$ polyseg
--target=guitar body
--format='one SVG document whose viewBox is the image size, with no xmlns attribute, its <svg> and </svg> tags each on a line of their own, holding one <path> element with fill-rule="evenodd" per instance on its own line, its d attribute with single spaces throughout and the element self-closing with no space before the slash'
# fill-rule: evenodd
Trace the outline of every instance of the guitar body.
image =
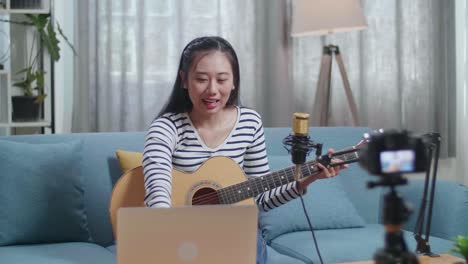
<svg viewBox="0 0 468 264">
<path fill-rule="evenodd" d="M 174 169 L 172 175 L 172 206 L 188 206 L 202 204 L 219 204 L 219 200 L 215 191 L 248 180 L 243 171 L 235 161 L 227 157 L 218 156 L 209 159 L 204 163 L 195 171 L 191 173 L 187 173 Z M 114 187 L 112 192 L 109 211 L 114 233 L 116 236 L 116 230 L 117 212 L 120 207 L 143 207 L 145 194 L 143 168 L 140 166 L 124 173 Z M 253 197 L 239 202 L 235 205 L 251 205 L 255 203 Z M 209 201 L 201 197 L 212 197 Z"/>
<path fill-rule="evenodd" d="M 172 185 L 172 206 L 178 206 L 199 205 L 200 203 L 197 203 L 197 196 L 212 194 L 215 195 L 215 191 L 232 185 L 246 181 L 247 179 L 243 171 L 235 161 L 227 157 L 217 156 L 209 159 L 199 167 L 200 168 L 192 173 L 185 173 L 177 170 L 173 170 Z M 236 205 L 254 204 L 254 199 L 252 198 L 236 203 Z M 211 202 L 203 203 L 200 204 L 220 204 L 213 199 Z"/>
</svg>

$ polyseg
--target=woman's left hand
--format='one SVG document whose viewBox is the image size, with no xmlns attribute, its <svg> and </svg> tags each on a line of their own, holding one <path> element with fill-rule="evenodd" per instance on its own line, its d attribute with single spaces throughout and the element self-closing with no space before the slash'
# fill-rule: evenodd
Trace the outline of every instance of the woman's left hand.
<svg viewBox="0 0 468 264">
<path fill-rule="evenodd" d="M 300 193 L 304 193 L 304 189 L 305 191 L 309 185 L 316 180 L 323 179 L 331 178 L 334 177 L 339 174 L 340 170 L 347 168 L 348 168 L 348 165 L 346 164 L 328 168 L 321 164 L 322 163 L 317 163 L 317 165 L 321 170 L 321 171 L 313 175 L 307 176 L 302 178 L 297 181 L 297 188 Z M 333 149 L 329 149 L 327 153 L 329 154 L 333 154 L 334 150 Z M 332 162 L 339 162 L 342 160 L 334 159 L 333 158 Z"/>
</svg>

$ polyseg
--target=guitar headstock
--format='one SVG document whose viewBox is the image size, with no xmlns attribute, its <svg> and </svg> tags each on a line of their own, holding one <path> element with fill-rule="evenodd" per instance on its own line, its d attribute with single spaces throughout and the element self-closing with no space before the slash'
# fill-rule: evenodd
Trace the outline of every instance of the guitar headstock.
<svg viewBox="0 0 468 264">
<path fill-rule="evenodd" d="M 358 161 L 359 157 L 358 152 L 360 148 L 370 142 L 372 135 L 379 134 L 383 134 L 385 130 L 381 129 L 377 129 L 370 133 L 364 133 L 361 140 L 355 145 L 351 147 L 323 155 L 317 158 L 318 162 L 322 163 L 323 165 L 327 167 L 340 165 Z M 341 161 L 337 162 L 332 162 L 336 157 Z"/>
<path fill-rule="evenodd" d="M 358 149 L 364 145 L 370 142 L 371 138 L 371 134 L 382 134 L 384 133 L 384 129 L 380 128 L 381 129 L 374 130 L 370 133 L 364 133 L 361 140 L 353 147 L 357 149 Z"/>
</svg>

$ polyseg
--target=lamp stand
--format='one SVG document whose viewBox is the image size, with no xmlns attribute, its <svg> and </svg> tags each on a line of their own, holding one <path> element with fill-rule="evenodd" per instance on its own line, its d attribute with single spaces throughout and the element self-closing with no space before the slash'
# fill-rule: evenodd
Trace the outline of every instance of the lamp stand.
<svg viewBox="0 0 468 264">
<path fill-rule="evenodd" d="M 353 95 L 341 55 L 338 46 L 329 44 L 323 48 L 319 77 L 314 104 L 314 116 L 320 126 L 329 126 L 329 116 L 331 100 L 331 93 L 330 88 L 331 80 L 332 58 L 335 54 L 335 58 L 340 70 L 341 77 L 343 82 L 349 107 L 351 112 L 354 126 L 357 126 L 359 123 L 356 104 Z"/>
</svg>

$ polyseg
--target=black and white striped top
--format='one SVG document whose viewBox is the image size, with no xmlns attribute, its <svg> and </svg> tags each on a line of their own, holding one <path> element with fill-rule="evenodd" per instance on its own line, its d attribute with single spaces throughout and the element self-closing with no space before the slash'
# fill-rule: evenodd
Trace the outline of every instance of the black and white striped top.
<svg viewBox="0 0 468 264">
<path fill-rule="evenodd" d="M 145 177 L 145 204 L 149 207 L 171 207 L 171 172 L 173 168 L 186 172 L 192 172 L 199 168 L 202 163 L 213 156 L 224 156 L 232 158 L 244 171 L 247 176 L 252 177 L 260 176 L 268 173 L 269 169 L 263 128 L 261 119 L 258 113 L 250 108 L 238 107 L 238 115 L 236 124 L 230 134 L 221 145 L 215 148 L 207 147 L 194 127 L 187 113 L 174 114 L 166 113 L 152 123 L 146 137 L 144 152 L 143 165 Z M 287 184 L 258 195 L 255 200 L 258 206 L 265 211 L 281 205 L 299 196 L 294 182 Z"/>
</svg>

